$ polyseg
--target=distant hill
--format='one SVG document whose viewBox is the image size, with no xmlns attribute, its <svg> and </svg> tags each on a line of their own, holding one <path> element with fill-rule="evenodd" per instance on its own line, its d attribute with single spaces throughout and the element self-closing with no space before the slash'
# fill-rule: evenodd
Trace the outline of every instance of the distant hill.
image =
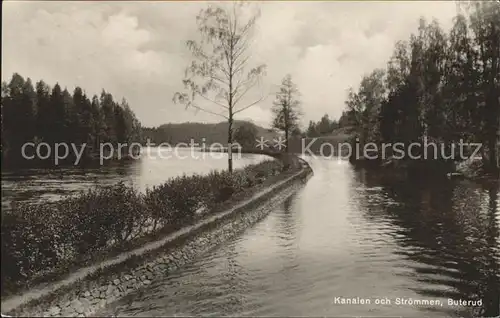
<svg viewBox="0 0 500 318">
<path fill-rule="evenodd" d="M 204 137 L 206 146 L 217 142 L 223 144 L 227 144 L 227 130 L 228 126 L 227 122 L 213 123 L 215 124 L 205 123 L 185 122 L 187 123 L 173 123 L 165 124 L 155 128 L 142 128 L 142 133 L 144 140 L 149 139 L 153 144 L 167 143 L 173 146 L 179 143 L 189 143 L 192 139 L 197 143 L 201 144 Z M 316 138 L 316 140 L 309 148 L 313 153 L 320 154 L 320 149 L 322 144 L 329 144 L 324 146 L 323 154 L 328 156 L 332 154 L 330 150 L 330 145 L 333 147 L 334 154 L 338 154 L 339 144 L 348 142 L 352 135 L 350 126 L 336 129 L 329 134 L 316 137 L 307 137 L 303 141 L 298 137 L 292 137 L 289 144 L 291 152 L 302 153 L 302 145 L 308 145 Z M 244 124 L 252 125 L 257 131 L 257 138 L 262 137 L 271 143 L 273 139 L 283 134 L 247 121 L 234 121 L 234 130 Z"/>
<path fill-rule="evenodd" d="M 167 143 L 174 145 L 182 142 L 189 143 L 192 139 L 197 143 L 202 143 L 204 137 L 206 145 L 218 142 L 223 144 L 227 143 L 228 122 L 213 123 L 215 124 L 207 123 L 185 122 L 187 123 L 168 123 L 155 128 L 142 128 L 142 133 L 144 140 L 148 139 L 154 144 Z M 270 140 L 278 136 L 278 133 L 270 129 L 259 126 L 247 121 L 239 121 L 235 120 L 233 126 L 233 130 L 235 130 L 244 123 L 254 126 L 257 131 L 257 136 Z"/>
</svg>

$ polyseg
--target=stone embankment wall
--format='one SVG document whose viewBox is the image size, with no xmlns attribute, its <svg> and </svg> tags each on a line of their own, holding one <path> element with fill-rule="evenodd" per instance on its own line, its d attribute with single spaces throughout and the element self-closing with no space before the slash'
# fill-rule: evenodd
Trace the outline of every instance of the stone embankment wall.
<svg viewBox="0 0 500 318">
<path fill-rule="evenodd" d="M 70 286 L 61 288 L 53 293 L 40 298 L 30 304 L 26 304 L 10 314 L 26 316 L 45 316 L 49 317 L 66 316 L 77 316 L 84 317 L 94 315 L 101 309 L 122 297 L 148 285 L 176 270 L 245 230 L 266 216 L 275 206 L 280 204 L 310 177 L 312 171 L 305 161 L 299 161 L 302 166 L 293 176 L 279 183 L 269 191 L 252 199 L 242 206 L 228 213 L 222 218 L 184 236 L 173 246 L 161 248 L 127 260 L 104 269 L 85 278 Z"/>
</svg>

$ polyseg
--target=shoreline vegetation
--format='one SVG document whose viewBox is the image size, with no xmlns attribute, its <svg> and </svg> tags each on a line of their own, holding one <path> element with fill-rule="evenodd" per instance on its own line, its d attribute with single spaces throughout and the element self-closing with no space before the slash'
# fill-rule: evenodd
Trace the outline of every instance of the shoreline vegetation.
<svg viewBox="0 0 500 318">
<path fill-rule="evenodd" d="M 119 144 L 129 144 L 141 141 L 141 125 L 125 98 L 119 102 L 115 101 L 111 93 L 102 90 L 100 96 L 88 96 L 82 88 L 76 87 L 72 94 L 57 82 L 52 89 L 42 80 L 38 81 L 34 86 L 30 78 L 24 78 L 15 72 L 9 82 L 2 82 L 1 109 L 2 113 L 1 150 L 2 167 L 17 167 L 50 166 L 50 162 L 54 162 L 54 151 L 43 149 L 38 157 L 48 157 L 44 160 L 29 160 L 23 157 L 22 147 L 28 143 L 38 144 L 45 143 L 53 147 L 58 143 L 71 144 L 78 146 L 85 144 L 82 160 L 82 165 L 93 161 L 94 157 L 99 154 L 99 146 L 104 143 Z M 71 152 L 68 157 L 62 164 L 74 161 L 75 157 Z M 124 152 L 128 153 L 128 149 L 123 148 Z M 31 150 L 30 156 L 35 152 Z"/>
<path fill-rule="evenodd" d="M 168 234 L 160 233 L 154 237 L 138 242 L 136 247 L 114 256 L 99 260 L 91 265 L 78 268 L 67 275 L 59 275 L 55 281 L 41 284 L 11 296 L 2 297 L 2 304 L 9 315 L 17 315 L 72 316 L 80 314 L 89 315 L 99 314 L 99 310 L 116 300 L 171 273 L 211 249 L 240 233 L 266 216 L 269 212 L 269 208 L 280 203 L 283 198 L 271 199 L 282 191 L 285 197 L 306 181 L 313 172 L 306 162 L 295 156 L 281 154 L 275 157 L 279 160 L 283 160 L 285 156 L 293 163 L 293 169 L 269 177 L 260 184 L 238 194 L 220 205 L 209 215 L 198 219 L 192 224 L 184 226 Z"/>
<path fill-rule="evenodd" d="M 350 142 L 358 140 L 362 147 L 369 143 L 375 143 L 379 152 L 382 144 L 404 143 L 406 149 L 410 143 L 424 145 L 426 140 L 445 146 L 449 155 L 454 145 L 462 141 L 469 144 L 482 144 L 481 151 L 477 158 L 463 161 L 448 159 L 448 155 L 439 155 L 435 158 L 418 160 L 408 159 L 401 160 L 381 159 L 370 160 L 361 156 L 350 158 L 353 165 L 381 168 L 387 171 L 400 171 L 417 176 L 436 174 L 474 178 L 498 178 L 500 169 L 500 33 L 498 26 L 500 7 L 496 2 L 478 2 L 465 5 L 463 12 L 455 17 L 454 24 L 448 33 L 443 30 L 437 21 L 428 22 L 422 18 L 417 31 L 406 41 L 401 41 L 396 44 L 394 52 L 385 69 L 377 69 L 363 77 L 358 88 L 350 90 L 346 103 L 345 113 L 352 128 Z M 423 155 L 425 147 L 415 148 L 414 155 Z"/>
<path fill-rule="evenodd" d="M 7 297 L 39 284 L 53 281 L 85 265 L 91 264 L 144 244 L 156 238 L 166 235 L 211 215 L 232 204 L 252 195 L 257 190 L 285 177 L 298 168 L 298 163 L 290 155 L 279 153 L 264 153 L 275 158 L 234 171 L 213 171 L 206 175 L 181 176 L 169 179 L 163 184 L 149 189 L 142 193 L 122 183 L 106 187 L 97 188 L 51 203 L 40 205 L 21 204 L 13 207 L 11 211 L 2 214 L 2 298 Z"/>
</svg>

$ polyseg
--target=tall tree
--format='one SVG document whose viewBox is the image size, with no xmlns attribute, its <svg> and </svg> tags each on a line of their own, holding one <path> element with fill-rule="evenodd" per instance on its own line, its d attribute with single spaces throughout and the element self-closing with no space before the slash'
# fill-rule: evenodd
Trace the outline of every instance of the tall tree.
<svg viewBox="0 0 500 318">
<path fill-rule="evenodd" d="M 363 77 L 357 92 L 351 89 L 348 94 L 348 98 L 346 104 L 348 111 L 352 116 L 351 120 L 356 128 L 356 134 L 362 144 L 369 142 L 380 142 L 379 129 L 379 124 L 378 115 L 385 97 L 386 91 L 386 86 L 384 81 L 385 77 L 385 70 L 377 69 L 368 75 Z"/>
<path fill-rule="evenodd" d="M 85 93 L 84 93 L 82 97 L 82 101 L 80 117 L 81 123 L 80 136 L 81 134 L 80 140 L 88 145 L 93 145 L 95 141 L 95 137 L 96 133 L 94 130 L 94 118 L 92 110 L 92 106 L 91 102 Z"/>
<path fill-rule="evenodd" d="M 37 117 L 37 136 L 42 140 L 46 142 L 50 140 L 51 136 L 50 130 L 54 129 L 53 124 L 55 119 L 55 115 L 54 110 L 51 106 L 50 99 L 50 88 L 47 84 L 42 81 L 36 83 L 37 106 L 38 110 Z"/>
<path fill-rule="evenodd" d="M 262 96 L 254 101 L 243 104 L 244 98 L 250 90 L 257 85 L 265 70 L 265 65 L 250 66 L 251 60 L 250 47 L 256 22 L 259 16 L 259 12 L 253 12 L 249 19 L 244 19 L 243 10 L 245 6 L 239 2 L 234 2 L 228 7 L 221 5 L 211 5 L 200 12 L 196 19 L 201 39 L 200 41 L 191 40 L 187 41 L 187 46 L 194 58 L 191 64 L 186 70 L 186 75 L 183 81 L 186 92 L 178 92 L 174 94 L 173 100 L 189 107 L 225 118 L 228 122 L 228 171 L 233 171 L 231 148 L 233 133 L 233 127 L 234 115 L 262 101 L 266 96 Z M 198 104 L 195 100 L 198 96 L 203 100 L 203 104 Z"/>
<path fill-rule="evenodd" d="M 344 110 L 341 115 L 338 121 L 338 127 L 341 128 L 346 127 L 350 125 L 348 111 Z"/>
<path fill-rule="evenodd" d="M 115 111 L 116 105 L 111 94 L 103 90 L 100 97 L 100 103 L 103 115 L 104 125 L 104 130 L 107 138 L 109 142 L 117 142 L 116 127 L 116 122 Z"/>
<path fill-rule="evenodd" d="M 331 133 L 332 129 L 332 122 L 330 119 L 328 114 L 325 114 L 321 119 L 318 124 L 317 127 L 321 135 Z"/>
<path fill-rule="evenodd" d="M 487 162 L 489 170 L 495 172 L 499 172 L 497 151 L 498 135 L 500 131 L 500 5 L 495 2 L 478 2 L 472 4 L 472 10 L 470 14 L 470 25 L 474 35 L 474 42 L 479 59 L 480 89 L 481 102 L 484 106 L 483 118 L 484 122 L 483 144 L 487 146 L 489 155 Z"/>
<path fill-rule="evenodd" d="M 51 143 L 62 141 L 61 137 L 64 136 L 65 124 L 65 119 L 66 115 L 64 101 L 63 92 L 60 85 L 57 82 L 52 90 L 50 98 L 50 108 L 54 111 L 53 122 L 53 128 L 50 130 L 48 142 Z"/>
<path fill-rule="evenodd" d="M 320 135 L 318 131 L 317 126 L 315 122 L 311 120 L 309 123 L 308 127 L 306 131 L 306 135 L 309 137 L 316 137 Z"/>
<path fill-rule="evenodd" d="M 286 151 L 288 152 L 289 144 L 289 137 L 292 131 L 298 127 L 301 111 L 300 106 L 301 104 L 299 99 L 300 93 L 296 85 L 292 80 L 292 76 L 288 74 L 283 79 L 278 93 L 277 91 L 275 100 L 273 104 L 272 111 L 274 115 L 273 123 L 273 127 L 283 131 L 285 134 Z"/>
<path fill-rule="evenodd" d="M 99 143 L 107 141 L 106 129 L 103 112 L 101 106 L 99 98 L 95 94 L 92 98 L 91 107 L 93 122 L 92 130 L 95 134 L 94 143 L 92 146 L 93 150 L 99 149 Z"/>
<path fill-rule="evenodd" d="M 234 140 L 239 143 L 241 147 L 251 149 L 255 144 L 257 137 L 257 130 L 253 124 L 245 122 L 246 123 L 241 124 L 235 131 L 234 136 Z"/>
<path fill-rule="evenodd" d="M 75 142 L 80 143 L 80 139 L 76 139 L 78 134 L 79 128 L 79 115 L 76 110 L 73 97 L 66 88 L 63 92 L 63 120 L 64 126 L 63 135 L 59 137 L 67 143 Z"/>
<path fill-rule="evenodd" d="M 21 147 L 25 142 L 32 141 L 35 135 L 36 113 L 36 94 L 30 79 L 28 77 L 26 80 L 20 75 L 15 73 L 9 83 L 3 89 L 2 108 L 2 127 L 5 134 L 4 139 L 6 148 L 5 151 L 16 158 L 21 158 Z"/>
</svg>

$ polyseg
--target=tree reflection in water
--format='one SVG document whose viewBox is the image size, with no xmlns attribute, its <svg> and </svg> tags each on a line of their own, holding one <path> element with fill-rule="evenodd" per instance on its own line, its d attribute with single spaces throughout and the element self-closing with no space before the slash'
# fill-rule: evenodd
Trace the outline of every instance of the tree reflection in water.
<svg viewBox="0 0 500 318">
<path fill-rule="evenodd" d="M 384 198 L 366 200 L 360 203 L 368 206 L 364 210 L 370 213 L 364 216 L 372 222 L 389 220 L 400 229 L 393 236 L 401 248 L 397 253 L 409 259 L 413 272 L 412 276 L 418 286 L 427 286 L 432 285 L 437 288 L 412 288 L 419 294 L 432 298 L 442 297 L 457 300 L 483 300 L 481 308 L 467 307 L 455 307 L 459 315 L 492 317 L 500 314 L 500 244 L 498 219 L 500 219 L 499 194 L 499 182 L 479 184 L 468 181 L 442 180 L 431 179 L 412 182 L 405 180 L 396 180 L 361 170 L 356 172 L 357 181 L 369 188 L 382 186 Z"/>
</svg>

